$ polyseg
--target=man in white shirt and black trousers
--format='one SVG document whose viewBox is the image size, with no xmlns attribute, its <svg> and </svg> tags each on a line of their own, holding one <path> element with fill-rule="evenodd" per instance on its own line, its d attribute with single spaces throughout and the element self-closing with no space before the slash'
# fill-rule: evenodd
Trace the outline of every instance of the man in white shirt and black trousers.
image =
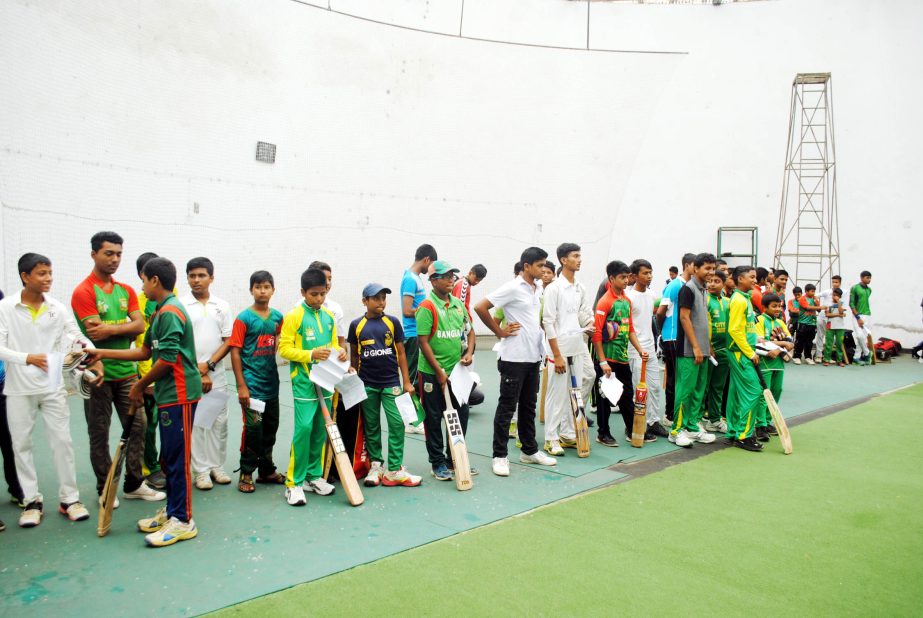
<svg viewBox="0 0 923 618">
<path fill-rule="evenodd" d="M 510 423 L 518 405 L 518 429 L 522 452 L 519 462 L 546 465 L 556 465 L 556 460 L 538 449 L 535 433 L 535 413 L 544 349 L 543 335 L 539 319 L 542 289 L 541 282 L 541 271 L 548 254 L 538 247 L 529 247 L 521 254 L 522 273 L 490 294 L 476 305 L 475 310 L 482 321 L 500 340 L 498 367 L 500 374 L 500 393 L 494 424 L 492 469 L 497 476 L 509 476 L 508 444 Z M 507 327 L 502 330 L 490 311 L 495 305 L 502 308 L 507 321 Z"/>
</svg>

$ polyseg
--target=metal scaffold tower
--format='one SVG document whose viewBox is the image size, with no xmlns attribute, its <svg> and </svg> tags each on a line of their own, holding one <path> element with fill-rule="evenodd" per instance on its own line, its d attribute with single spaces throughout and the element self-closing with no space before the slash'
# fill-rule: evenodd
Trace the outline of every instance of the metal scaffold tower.
<svg viewBox="0 0 923 618">
<path fill-rule="evenodd" d="M 840 257 L 837 206 L 831 73 L 798 73 L 792 84 L 791 109 L 783 186 L 774 259 L 774 266 L 788 271 L 795 285 L 828 283 L 834 274 L 838 274 Z"/>
</svg>

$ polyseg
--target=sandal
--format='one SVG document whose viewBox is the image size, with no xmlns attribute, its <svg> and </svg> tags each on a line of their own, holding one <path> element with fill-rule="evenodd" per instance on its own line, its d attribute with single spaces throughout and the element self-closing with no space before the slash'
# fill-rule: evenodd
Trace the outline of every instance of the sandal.
<svg viewBox="0 0 923 618">
<path fill-rule="evenodd" d="M 271 475 L 265 476 L 259 476 L 256 482 L 263 484 L 272 484 L 281 485 L 285 483 L 286 478 L 277 471 L 273 471 Z"/>
<path fill-rule="evenodd" d="M 243 493 L 252 493 L 255 491 L 255 487 L 253 483 L 252 475 L 248 474 L 241 474 L 238 485 L 238 490 Z"/>
</svg>

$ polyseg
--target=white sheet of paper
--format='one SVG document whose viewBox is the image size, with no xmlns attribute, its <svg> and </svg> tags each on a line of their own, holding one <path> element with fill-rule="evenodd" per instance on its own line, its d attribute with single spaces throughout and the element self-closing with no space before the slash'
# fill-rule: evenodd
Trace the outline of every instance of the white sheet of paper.
<svg viewBox="0 0 923 618">
<path fill-rule="evenodd" d="M 415 423 L 419 420 L 418 417 L 417 410 L 410 393 L 405 393 L 395 398 L 395 402 L 405 424 L 410 424 Z"/>
<path fill-rule="evenodd" d="M 367 395 L 364 384 L 357 374 L 353 373 L 351 374 L 345 374 L 336 386 L 336 388 L 342 398 L 345 409 L 349 409 L 367 399 Z"/>
<path fill-rule="evenodd" d="M 465 405 L 469 399 L 474 383 L 470 372 L 467 366 L 457 363 L 450 374 L 449 379 L 453 393 L 459 405 Z"/>
<path fill-rule="evenodd" d="M 600 379 L 600 387 L 603 394 L 609 401 L 613 405 L 617 403 L 623 391 L 623 386 L 613 373 L 608 378 L 604 377 Z"/>
<path fill-rule="evenodd" d="M 257 399 L 251 397 L 249 401 L 250 405 L 249 408 L 261 414 L 265 411 L 265 402 L 261 400 Z"/>
<path fill-rule="evenodd" d="M 62 386 L 63 380 L 63 363 L 64 355 L 57 352 L 53 352 L 46 355 L 47 361 L 47 393 L 56 392 Z"/>
<path fill-rule="evenodd" d="M 469 372 L 471 376 L 474 383 L 474 384 L 479 385 L 483 382 L 482 381 L 479 375 L 479 374 L 472 370 L 471 371 L 469 366 Z"/>
<path fill-rule="evenodd" d="M 227 391 L 222 389 L 214 389 L 209 392 L 204 394 L 198 403 L 195 411 L 194 426 L 210 429 L 221 412 L 226 406 L 229 396 Z"/>
<path fill-rule="evenodd" d="M 310 378 L 312 382 L 320 386 L 327 391 L 333 391 L 337 385 L 349 369 L 349 363 L 345 361 L 341 363 L 334 354 L 333 350 L 331 356 L 325 360 L 315 364 L 311 367 Z"/>
</svg>

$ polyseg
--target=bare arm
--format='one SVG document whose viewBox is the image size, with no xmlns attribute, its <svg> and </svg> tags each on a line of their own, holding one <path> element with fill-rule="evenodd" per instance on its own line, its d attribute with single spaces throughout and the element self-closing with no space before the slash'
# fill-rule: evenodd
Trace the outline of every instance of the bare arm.
<svg viewBox="0 0 923 618">
<path fill-rule="evenodd" d="M 399 370 L 401 374 L 403 387 L 404 391 L 408 393 L 414 393 L 414 386 L 410 379 L 405 350 L 403 342 L 398 342 L 396 346 L 398 357 Z M 353 351 L 353 355 L 358 359 L 357 354 Z"/>
<path fill-rule="evenodd" d="M 250 401 L 250 395 L 248 387 L 244 378 L 242 369 L 241 350 L 237 347 L 231 347 L 230 350 L 232 368 L 237 386 L 238 396 L 239 403 L 244 410 L 249 409 Z"/>
<path fill-rule="evenodd" d="M 415 317 L 415 310 L 413 307 L 414 296 L 404 295 L 402 298 L 402 315 L 405 317 L 411 318 Z"/>
<path fill-rule="evenodd" d="M 129 314 L 129 321 L 124 323 L 116 324 L 104 324 L 98 315 L 89 317 L 82 322 L 89 338 L 95 342 L 103 341 L 111 337 L 118 336 L 127 336 L 133 338 L 144 332 L 145 328 L 143 316 L 140 311 L 135 311 Z"/>
<path fill-rule="evenodd" d="M 515 336 L 520 327 L 519 323 L 508 323 L 505 329 L 501 328 L 489 311 L 494 305 L 486 298 L 480 301 L 475 307 L 475 312 L 481 320 L 498 338 L 502 339 L 511 336 Z"/>
</svg>

